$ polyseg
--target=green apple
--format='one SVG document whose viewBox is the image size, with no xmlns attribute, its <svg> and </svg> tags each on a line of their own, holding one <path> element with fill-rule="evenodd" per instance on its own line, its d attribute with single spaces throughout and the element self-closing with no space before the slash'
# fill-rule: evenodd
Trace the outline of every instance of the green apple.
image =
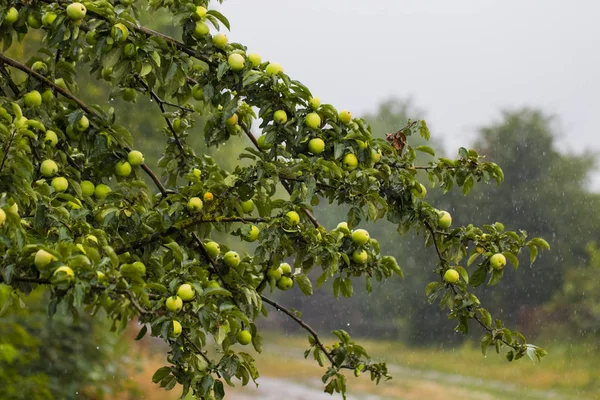
<svg viewBox="0 0 600 400">
<path fill-rule="evenodd" d="M 335 229 L 343 233 L 344 234 L 349 234 L 350 232 L 347 222 L 339 222 Z"/>
<path fill-rule="evenodd" d="M 282 277 L 283 273 L 283 271 L 281 267 L 279 267 L 275 269 L 269 269 L 267 272 L 267 277 L 276 281 L 280 279 Z"/>
<path fill-rule="evenodd" d="M 132 264 L 132 269 L 135 273 L 136 275 L 141 276 L 145 276 L 146 274 L 146 267 L 141 261 L 137 261 L 133 263 Z"/>
<path fill-rule="evenodd" d="M 183 301 L 181 297 L 177 296 L 170 296 L 172 297 L 168 297 L 165 303 L 166 307 L 169 311 L 177 313 L 178 312 L 183 308 Z"/>
<path fill-rule="evenodd" d="M 173 320 L 172 323 L 172 328 L 171 337 L 176 338 L 180 336 L 182 332 L 182 326 L 177 320 Z"/>
<path fill-rule="evenodd" d="M 309 107 L 313 109 L 314 110 L 316 110 L 320 107 L 321 101 L 319 97 L 311 97 L 308 102 Z"/>
<path fill-rule="evenodd" d="M 54 99 L 54 95 L 51 89 L 46 89 L 42 94 L 42 102 L 45 103 L 49 103 Z"/>
<path fill-rule="evenodd" d="M 240 71 L 244 69 L 245 61 L 244 57 L 242 55 L 235 53 L 229 55 L 228 59 L 228 63 L 230 67 L 233 71 Z"/>
<path fill-rule="evenodd" d="M 111 29 L 111 36 L 115 42 L 122 42 L 127 40 L 129 33 L 128 29 L 125 25 L 121 23 L 116 23 Z"/>
<path fill-rule="evenodd" d="M 60 266 L 54 271 L 53 276 L 53 281 L 58 282 L 64 282 L 71 283 L 74 279 L 74 274 L 73 270 L 69 267 L 65 266 Z"/>
<path fill-rule="evenodd" d="M 252 199 L 251 199 L 241 202 L 241 206 L 244 213 L 249 214 L 250 214 L 254 211 L 255 207 L 255 205 Z"/>
<path fill-rule="evenodd" d="M 260 55 L 256 53 L 251 53 L 249 54 L 248 55 L 248 59 L 254 68 L 260 66 L 262 60 L 261 59 Z"/>
<path fill-rule="evenodd" d="M 112 79 L 113 68 L 111 67 L 106 67 L 101 70 L 101 76 L 104 80 L 109 81 Z"/>
<path fill-rule="evenodd" d="M 204 100 L 203 89 L 200 85 L 195 85 L 192 90 L 192 96 L 195 100 L 200 101 Z"/>
<path fill-rule="evenodd" d="M 292 225 L 298 225 L 300 221 L 300 217 L 298 213 L 295 211 L 290 211 L 286 213 L 286 215 L 288 222 Z"/>
<path fill-rule="evenodd" d="M 34 14 L 29 14 L 27 17 L 27 22 L 28 26 L 34 29 L 39 29 L 42 25 L 42 23 L 40 19 Z"/>
<path fill-rule="evenodd" d="M 365 250 L 359 249 L 358 249 L 354 251 L 352 255 L 352 259 L 355 263 L 360 264 L 364 264 L 367 262 L 368 258 L 368 254 Z"/>
<path fill-rule="evenodd" d="M 41 270 L 49 264 L 57 260 L 55 256 L 48 252 L 40 249 L 36 253 L 34 259 L 34 264 L 37 268 Z"/>
<path fill-rule="evenodd" d="M 199 20 L 203 18 L 207 15 L 207 11 L 208 11 L 205 7 L 201 6 L 197 6 L 193 14 L 192 13 L 192 18 L 196 20 Z"/>
<path fill-rule="evenodd" d="M 143 155 L 140 151 L 134 150 L 133 150 L 128 153 L 128 161 L 131 166 L 138 166 L 143 164 L 145 160 Z"/>
<path fill-rule="evenodd" d="M 254 225 L 252 225 L 249 232 L 245 238 L 247 241 L 252 242 L 256 241 L 258 239 L 260 231 L 259 228 Z"/>
<path fill-rule="evenodd" d="M 224 263 L 228 266 L 233 268 L 239 265 L 240 261 L 240 257 L 238 253 L 234 251 L 229 251 L 223 256 Z"/>
<path fill-rule="evenodd" d="M 6 218 L 6 214 L 4 210 L 2 209 L 0 209 L 0 227 L 1 227 L 5 224 Z"/>
<path fill-rule="evenodd" d="M 233 126 L 237 125 L 239 118 L 237 114 L 235 112 L 233 115 L 226 120 L 226 125 L 229 126 Z"/>
<path fill-rule="evenodd" d="M 122 93 L 122 97 L 125 101 L 129 102 L 133 102 L 135 101 L 137 97 L 137 93 L 135 89 L 131 88 L 125 88 Z"/>
<path fill-rule="evenodd" d="M 134 58 L 137 54 L 138 49 L 134 43 L 129 43 L 127 44 L 126 44 L 123 50 L 125 56 L 129 58 Z"/>
<path fill-rule="evenodd" d="M 195 290 L 190 284 L 186 283 L 180 286 L 177 291 L 177 295 L 184 301 L 188 301 L 192 300 L 195 296 Z"/>
<path fill-rule="evenodd" d="M 351 171 L 355 170 L 358 166 L 358 161 L 357 157 L 353 154 L 351 153 L 347 153 L 344 157 L 342 161 L 343 167 L 348 170 Z"/>
<path fill-rule="evenodd" d="M 96 44 L 97 43 L 96 32 L 92 30 L 91 30 L 85 35 L 86 43 L 89 44 L 91 46 Z"/>
<path fill-rule="evenodd" d="M 282 275 L 287 276 L 291 276 L 292 272 L 292 268 L 290 264 L 288 263 L 281 263 L 279 267 L 280 270 L 281 268 Z"/>
<path fill-rule="evenodd" d="M 353 231 L 351 236 L 353 241 L 357 246 L 361 246 L 365 244 L 370 241 L 370 236 L 368 231 L 364 229 L 357 229 Z"/>
<path fill-rule="evenodd" d="M 252 336 L 250 332 L 247 330 L 242 330 L 237 333 L 236 338 L 238 342 L 242 345 L 246 345 L 250 344 L 252 340 Z"/>
<path fill-rule="evenodd" d="M 324 151 L 325 147 L 325 142 L 320 138 L 314 138 L 310 140 L 308 144 L 308 148 L 309 152 L 315 155 L 320 154 Z"/>
<path fill-rule="evenodd" d="M 95 191 L 95 186 L 92 182 L 88 180 L 83 180 L 80 184 L 81 189 L 84 196 L 88 196 L 90 197 L 94 195 Z"/>
<path fill-rule="evenodd" d="M 450 214 L 446 211 L 440 211 L 438 215 L 438 226 L 441 228 L 445 229 L 450 227 L 452 222 L 452 218 Z"/>
<path fill-rule="evenodd" d="M 124 277 L 133 278 L 140 278 L 146 274 L 146 268 L 144 264 L 139 261 L 129 264 L 122 264 L 120 267 L 120 272 Z"/>
<path fill-rule="evenodd" d="M 280 124 L 285 124 L 287 121 L 287 113 L 283 110 L 278 110 L 274 112 L 274 119 L 275 123 Z"/>
<path fill-rule="evenodd" d="M 57 177 L 52 180 L 51 184 L 55 190 L 55 191 L 60 192 L 65 192 L 68 188 L 69 184 L 66 178 L 62 177 Z"/>
<path fill-rule="evenodd" d="M 52 26 L 57 17 L 57 14 L 53 12 L 49 11 L 50 12 L 46 12 L 42 17 L 42 24 L 47 27 Z"/>
<path fill-rule="evenodd" d="M 64 90 L 68 90 L 66 83 L 63 78 L 58 78 L 54 80 L 54 84 L 58 87 Z"/>
<path fill-rule="evenodd" d="M 110 187 L 104 184 L 98 184 L 95 189 L 94 194 L 97 199 L 104 199 L 111 191 Z"/>
<path fill-rule="evenodd" d="M 206 283 L 206 288 L 219 288 L 221 287 L 218 281 L 211 280 Z"/>
<path fill-rule="evenodd" d="M 209 34 L 210 30 L 207 24 L 201 21 L 197 21 L 195 25 L 195 30 L 194 28 L 193 36 L 198 39 L 203 37 Z"/>
<path fill-rule="evenodd" d="M 122 177 L 126 177 L 130 175 L 132 171 L 132 167 L 130 163 L 128 161 L 122 160 L 115 165 L 115 174 L 118 176 Z"/>
<path fill-rule="evenodd" d="M 46 74 L 47 70 L 47 64 L 42 61 L 37 61 L 32 64 L 32 70 L 39 73 L 43 75 Z"/>
<path fill-rule="evenodd" d="M 371 160 L 373 164 L 374 164 L 378 163 L 381 159 L 382 158 L 382 154 L 381 150 L 377 150 L 373 149 L 371 151 Z"/>
<path fill-rule="evenodd" d="M 17 21 L 19 17 L 19 13 L 17 9 L 15 7 L 11 7 L 8 11 L 4 20 L 4 23 L 8 25 L 12 25 L 13 24 Z"/>
<path fill-rule="evenodd" d="M 460 276 L 457 270 L 450 268 L 444 273 L 444 277 L 443 278 L 445 282 L 452 284 L 456 283 L 459 280 Z"/>
<path fill-rule="evenodd" d="M 58 137 L 56 133 L 53 131 L 50 130 L 46 131 L 43 141 L 44 143 L 48 144 L 52 147 L 54 147 L 57 145 L 58 141 Z"/>
<path fill-rule="evenodd" d="M 67 16 L 73 21 L 79 21 L 83 19 L 86 15 L 87 10 L 86 9 L 86 8 L 83 4 L 75 2 L 68 5 L 66 10 L 67 12 Z"/>
<path fill-rule="evenodd" d="M 201 170 L 197 168 L 194 168 L 192 171 L 193 175 L 198 178 L 202 177 L 201 176 Z"/>
<path fill-rule="evenodd" d="M 24 97 L 24 103 L 26 107 L 34 108 L 38 108 L 41 106 L 42 102 L 42 97 L 40 93 L 36 90 L 35 90 L 28 92 Z"/>
<path fill-rule="evenodd" d="M 277 287 L 281 290 L 285 291 L 291 289 L 294 285 L 294 280 L 291 278 L 286 276 L 282 276 L 277 282 Z"/>
<path fill-rule="evenodd" d="M 88 129 L 89 125 L 89 118 L 88 120 L 87 116 L 83 115 L 76 125 L 76 129 L 81 132 L 82 132 Z"/>
<path fill-rule="evenodd" d="M 340 110 L 338 117 L 341 122 L 345 124 L 346 124 L 350 123 L 352 119 L 352 115 L 350 111 L 346 110 L 342 110 L 341 112 Z"/>
<path fill-rule="evenodd" d="M 321 117 L 315 112 L 310 112 L 305 118 L 305 123 L 309 128 L 316 129 L 321 125 Z"/>
<path fill-rule="evenodd" d="M 52 160 L 47 159 L 42 162 L 40 166 L 40 170 L 41 174 L 45 177 L 51 177 L 55 175 L 57 173 L 59 169 L 57 163 Z"/>
<path fill-rule="evenodd" d="M 356 140 L 357 146 L 358 144 L 359 149 L 366 149 L 368 147 L 368 143 L 364 141 L 360 140 Z"/>
<path fill-rule="evenodd" d="M 214 241 L 210 241 L 205 244 L 205 247 L 206 251 L 211 258 L 214 259 L 219 256 L 220 252 L 220 245 Z"/>
<path fill-rule="evenodd" d="M 270 62 L 266 68 L 266 73 L 269 75 L 277 75 L 282 72 L 283 72 L 283 67 L 278 63 L 276 63 Z"/>
<path fill-rule="evenodd" d="M 212 40 L 215 47 L 222 49 L 226 47 L 228 43 L 228 37 L 224 34 L 220 33 L 213 36 Z"/>
<path fill-rule="evenodd" d="M 505 267 L 506 263 L 507 263 L 506 258 L 502 253 L 496 253 L 490 257 L 490 264 L 493 268 L 497 270 L 501 270 Z"/>
<path fill-rule="evenodd" d="M 427 190 L 425 186 L 419 183 L 418 186 L 414 187 L 411 188 L 411 192 L 413 196 L 414 196 L 421 199 L 425 197 L 427 193 Z"/>
<path fill-rule="evenodd" d="M 194 197 L 190 198 L 187 204 L 187 207 L 189 211 L 193 213 L 197 213 L 201 211 L 203 207 L 203 203 L 201 199 L 198 197 Z"/>
<path fill-rule="evenodd" d="M 260 149 L 264 150 L 268 150 L 273 146 L 270 144 L 265 144 L 265 141 L 266 135 L 262 135 L 257 139 L 257 143 Z"/>
</svg>

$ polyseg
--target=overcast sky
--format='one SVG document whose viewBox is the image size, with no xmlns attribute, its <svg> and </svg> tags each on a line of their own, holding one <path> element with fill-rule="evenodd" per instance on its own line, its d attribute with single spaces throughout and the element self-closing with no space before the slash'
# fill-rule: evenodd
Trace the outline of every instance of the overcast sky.
<svg viewBox="0 0 600 400">
<path fill-rule="evenodd" d="M 357 115 L 374 110 L 379 102 L 392 96 L 413 98 L 417 106 L 427 111 L 427 120 L 435 136 L 443 136 L 446 149 L 453 149 L 470 142 L 477 127 L 498 118 L 500 109 L 527 106 L 541 107 L 560 116 L 563 148 L 579 152 L 585 149 L 600 150 L 600 138 L 595 117 L 600 110 L 600 0 L 384 0 L 227 0 L 220 8 L 232 24 L 231 40 L 242 42 L 265 59 L 280 62 L 288 74 L 306 84 L 316 96 L 340 109 L 347 108 Z"/>
</svg>

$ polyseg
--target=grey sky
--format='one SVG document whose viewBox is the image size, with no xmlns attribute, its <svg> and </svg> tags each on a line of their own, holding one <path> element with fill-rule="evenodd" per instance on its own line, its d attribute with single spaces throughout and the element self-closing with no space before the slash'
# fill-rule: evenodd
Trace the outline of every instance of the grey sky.
<svg viewBox="0 0 600 400">
<path fill-rule="evenodd" d="M 412 96 L 416 104 L 427 111 L 427 119 L 435 136 L 443 136 L 446 149 L 454 149 L 470 141 L 477 126 L 488 123 L 497 117 L 499 109 L 526 105 L 540 107 L 560 116 L 563 148 L 579 151 L 586 149 L 600 150 L 600 144 L 594 112 L 600 110 L 600 23 L 600 2 L 579 0 L 373 0 L 369 2 L 352 0 L 228 0 L 220 8 L 232 24 L 231 39 L 243 43 L 269 60 L 280 62 L 288 74 L 306 84 L 316 96 L 340 109 L 347 108 L 357 115 L 375 109 L 379 101 L 392 96 L 403 97 Z"/>
</svg>

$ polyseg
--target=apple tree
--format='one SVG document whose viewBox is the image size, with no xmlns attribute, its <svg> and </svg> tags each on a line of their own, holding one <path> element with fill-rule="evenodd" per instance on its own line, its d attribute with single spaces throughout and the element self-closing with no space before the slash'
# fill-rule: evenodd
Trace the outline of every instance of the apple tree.
<svg viewBox="0 0 600 400">
<path fill-rule="evenodd" d="M 355 277 L 366 277 L 368 291 L 379 281 L 403 275 L 395 258 L 381 253 L 376 240 L 359 224 L 385 218 L 397 225 L 398 235 L 415 229 L 438 258 L 431 281 L 424 290 L 429 300 L 447 309 L 459 332 L 466 334 L 476 326 L 483 333 L 482 350 L 505 351 L 509 361 L 526 356 L 538 360 L 545 352 L 491 316 L 470 288 L 500 283 L 509 262 L 517 269 L 519 253 L 526 247 L 534 260 L 539 250 L 550 248 L 542 238 L 528 239 L 525 231 L 506 231 L 500 222 L 482 226 L 452 226 L 452 215 L 427 203 L 427 185 L 439 185 L 447 191 L 456 186 L 466 195 L 476 182 L 502 182 L 503 172 L 497 164 L 483 161 L 474 150 L 459 149 L 457 159 L 437 158 L 428 145 L 411 146 L 414 137 L 429 139 L 430 133 L 424 120 L 412 120 L 384 139 L 373 139 L 369 125 L 349 112 L 321 102 L 304 84 L 289 77 L 279 63 L 267 61 L 217 31 L 230 28 L 227 18 L 202 0 L 101 0 L 85 2 L 34 0 L 0 0 L 0 89 L 0 280 L 14 291 L 1 306 L 5 310 L 18 306 L 18 299 L 42 284 L 51 291 L 48 312 L 104 312 L 111 318 L 113 331 L 122 329 L 134 318 L 142 324 L 138 339 L 149 333 L 169 343 L 168 365 L 155 372 L 153 380 L 169 390 L 180 384 L 184 395 L 191 391 L 199 399 L 223 399 L 225 384 L 248 383 L 260 376 L 252 356 L 242 350 L 250 345 L 259 353 L 264 345 L 254 322 L 271 309 L 284 313 L 309 334 L 306 355 L 324 367 L 325 392 L 346 392 L 346 369 L 357 375 L 367 372 L 376 383 L 389 378 L 385 364 L 376 362 L 343 330 L 333 331 L 335 341 L 327 344 L 299 313 L 270 297 L 296 286 L 307 296 L 329 281 L 336 295 L 352 296 Z M 132 102 L 145 97 L 163 118 L 164 150 L 154 170 L 135 146 L 146 135 L 116 122 L 116 115 L 129 110 L 112 108 L 108 97 L 103 104 L 86 104 L 79 91 L 82 70 L 111 83 L 111 94 Z M 203 133 L 207 146 L 219 146 L 233 137 L 245 137 L 248 145 L 238 157 L 245 162 L 227 171 L 216 159 L 196 152 L 187 139 Z M 138 10 L 171 12 L 175 24 L 182 27 L 181 37 L 172 37 L 140 25 Z M 347 220 L 330 231 L 313 216 L 310 208 L 322 202 L 349 205 Z M 37 36 L 37 53 L 28 60 L 11 54 L 11 45 L 33 33 Z M 214 241 L 216 232 L 256 244 L 251 254 L 236 252 L 236 240 Z M 415 165 L 417 151 L 432 157 L 425 165 Z M 201 131 L 194 123 L 198 113 L 207 121 Z M 426 182 L 419 182 L 417 172 L 425 172 Z M 274 196 L 283 188 L 287 196 Z"/>
</svg>

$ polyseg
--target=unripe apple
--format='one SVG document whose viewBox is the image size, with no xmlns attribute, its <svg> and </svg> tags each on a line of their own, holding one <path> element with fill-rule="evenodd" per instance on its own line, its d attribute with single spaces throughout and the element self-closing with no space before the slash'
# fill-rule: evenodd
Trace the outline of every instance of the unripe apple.
<svg viewBox="0 0 600 400">
<path fill-rule="evenodd" d="M 67 9 L 66 9 L 68 17 L 73 21 L 78 21 L 82 20 L 85 16 L 87 11 L 85 6 L 83 4 L 75 2 L 67 6 Z"/>
<path fill-rule="evenodd" d="M 10 25 L 14 24 L 18 19 L 19 18 L 19 14 L 18 10 L 14 7 L 11 7 L 8 11 L 5 17 L 4 22 L 5 24 Z"/>
<path fill-rule="evenodd" d="M 51 89 L 46 89 L 42 94 L 42 102 L 45 103 L 49 103 L 54 99 L 54 95 Z"/>
<path fill-rule="evenodd" d="M 104 199 L 111 191 L 110 187 L 102 183 L 97 185 L 95 189 L 94 194 L 97 199 Z"/>
<path fill-rule="evenodd" d="M 210 192 L 205 192 L 203 196 L 203 200 L 206 202 L 210 202 L 214 200 L 214 195 Z"/>
<path fill-rule="evenodd" d="M 260 231 L 255 225 L 252 225 L 250 230 L 246 237 L 246 240 L 250 242 L 256 241 L 258 238 Z"/>
<path fill-rule="evenodd" d="M 145 160 L 143 154 L 139 151 L 135 150 L 128 152 L 128 161 L 131 166 L 138 166 L 143 164 Z"/>
<path fill-rule="evenodd" d="M 357 229 L 353 231 L 351 236 L 353 241 L 357 246 L 361 246 L 365 244 L 370 240 L 370 236 L 368 231 L 364 229 Z"/>
<path fill-rule="evenodd" d="M 34 29 L 39 29 L 42 25 L 42 23 L 40 19 L 34 14 L 32 14 L 30 13 L 27 17 L 27 22 L 28 26 Z"/>
<path fill-rule="evenodd" d="M 228 63 L 230 67 L 233 71 L 240 71 L 244 69 L 245 61 L 244 57 L 242 55 L 235 53 L 229 55 L 228 59 Z"/>
<path fill-rule="evenodd" d="M 167 297 L 167 301 L 165 301 L 165 306 L 167 306 L 167 310 L 171 311 L 172 312 L 180 312 L 183 307 L 183 300 L 181 300 L 181 297 L 177 296 L 172 296 L 168 298 Z"/>
<path fill-rule="evenodd" d="M 127 40 L 129 33 L 128 29 L 125 25 L 121 23 L 116 23 L 111 29 L 111 36 L 115 42 L 122 42 Z"/>
<path fill-rule="evenodd" d="M 87 116 L 83 115 L 76 125 L 76 129 L 81 132 L 82 132 L 88 129 L 89 125 L 89 118 L 88 120 Z"/>
<path fill-rule="evenodd" d="M 4 210 L 2 209 L 0 209 L 0 227 L 1 227 L 5 224 L 6 218 L 6 214 Z"/>
<path fill-rule="evenodd" d="M 200 101 L 204 100 L 203 92 L 203 88 L 199 85 L 195 85 L 192 90 L 192 96 L 195 100 Z"/>
<path fill-rule="evenodd" d="M 291 276 L 292 272 L 292 268 L 289 263 L 281 263 L 279 267 L 281 270 L 283 276 Z"/>
<path fill-rule="evenodd" d="M 206 283 L 206 288 L 219 288 L 221 287 L 218 281 L 211 280 Z"/>
<path fill-rule="evenodd" d="M 193 36 L 198 39 L 203 37 L 207 35 L 210 31 L 210 30 L 207 24 L 201 21 L 197 21 L 195 25 L 195 30 L 194 28 Z"/>
<path fill-rule="evenodd" d="M 364 250 L 360 249 L 359 251 L 358 249 L 354 251 L 352 255 L 352 259 L 355 263 L 360 264 L 364 264 L 367 262 L 368 258 L 368 253 Z"/>
<path fill-rule="evenodd" d="M 349 153 L 344 156 L 344 157 L 342 161 L 344 168 L 350 171 L 355 170 L 358 166 L 358 161 L 357 157 L 353 154 Z"/>
<path fill-rule="evenodd" d="M 118 176 L 122 177 L 126 177 L 130 175 L 132 171 L 132 167 L 130 163 L 128 161 L 122 160 L 115 165 L 115 174 Z"/>
<path fill-rule="evenodd" d="M 374 164 L 378 163 L 381 159 L 382 158 L 382 154 L 381 150 L 377 150 L 373 149 L 371 151 L 371 160 L 373 164 Z"/>
<path fill-rule="evenodd" d="M 308 144 L 308 148 L 309 152 L 315 155 L 320 154 L 324 151 L 325 147 L 325 142 L 320 138 L 314 138 L 310 140 Z"/>
<path fill-rule="evenodd" d="M 95 186 L 92 182 L 88 180 L 83 180 L 80 184 L 81 189 L 84 196 L 88 196 L 90 197 L 94 195 L 95 191 Z"/>
<path fill-rule="evenodd" d="M 50 12 L 46 12 L 42 17 L 42 24 L 47 27 L 52 26 L 57 17 L 57 14 L 53 12 L 49 11 Z"/>
<path fill-rule="evenodd" d="M 498 270 L 502 270 L 505 266 L 507 261 L 506 262 L 506 257 L 501 253 L 496 253 L 490 257 L 490 264 L 494 269 Z"/>
<path fill-rule="evenodd" d="M 286 213 L 286 216 L 288 221 L 291 225 L 295 225 L 299 224 L 300 220 L 299 214 L 295 211 L 290 211 Z"/>
<path fill-rule="evenodd" d="M 460 276 L 457 270 L 451 268 L 446 271 L 443 278 L 445 282 L 452 284 L 456 283 L 459 280 Z"/>
<path fill-rule="evenodd" d="M 43 161 L 40 166 L 40 170 L 41 174 L 45 177 L 51 177 L 55 175 L 58 171 L 59 169 L 57 163 L 52 160 L 47 159 Z"/>
<path fill-rule="evenodd" d="M 101 70 L 101 75 L 104 80 L 109 81 L 112 79 L 113 68 L 111 67 L 106 67 Z"/>
<path fill-rule="evenodd" d="M 42 269 L 52 262 L 58 260 L 55 256 L 48 252 L 44 250 L 38 250 L 35 255 L 34 260 L 34 264 L 37 268 L 41 270 Z"/>
<path fill-rule="evenodd" d="M 260 55 L 256 53 L 251 53 L 249 54 L 248 55 L 248 59 L 254 68 L 260 66 L 262 60 L 261 59 Z"/>
<path fill-rule="evenodd" d="M 257 139 L 257 143 L 260 149 L 264 150 L 268 150 L 273 146 L 270 144 L 265 144 L 265 141 L 266 135 L 262 135 Z"/>
<path fill-rule="evenodd" d="M 188 201 L 187 206 L 188 210 L 193 213 L 196 213 L 201 211 L 203 207 L 203 203 L 201 199 L 198 197 L 193 197 Z"/>
<path fill-rule="evenodd" d="M 316 129 L 321 125 L 321 118 L 317 113 L 313 112 L 310 112 L 305 118 L 305 123 L 309 128 Z"/>
<path fill-rule="evenodd" d="M 232 116 L 227 119 L 226 120 L 226 125 L 228 126 L 232 126 L 237 125 L 239 118 L 237 114 L 235 112 Z"/>
<path fill-rule="evenodd" d="M 341 222 L 336 226 L 336 230 L 338 230 L 346 234 L 350 233 L 350 231 L 347 222 Z"/>
<path fill-rule="evenodd" d="M 308 102 L 309 107 L 313 109 L 313 110 L 317 110 L 320 106 L 321 102 L 319 97 L 311 97 Z"/>
<path fill-rule="evenodd" d="M 46 74 L 47 70 L 47 64 L 42 61 L 37 61 L 32 64 L 32 70 L 39 73 L 43 75 Z"/>
<path fill-rule="evenodd" d="M 90 30 L 86 35 L 85 37 L 86 41 L 87 44 L 91 45 L 91 46 L 96 44 L 97 43 L 96 32 L 92 30 Z"/>
<path fill-rule="evenodd" d="M 36 108 L 40 107 L 42 103 L 42 99 L 41 95 L 37 90 L 33 90 L 28 93 L 24 96 L 24 103 L 26 107 L 35 108 Z"/>
<path fill-rule="evenodd" d="M 276 63 L 270 62 L 266 68 L 266 73 L 269 75 L 277 75 L 282 72 L 283 72 L 283 67 L 278 63 Z"/>
<path fill-rule="evenodd" d="M 182 332 L 182 327 L 180 323 L 176 320 L 173 320 L 172 323 L 172 328 L 171 337 L 176 338 L 180 336 Z"/>
<path fill-rule="evenodd" d="M 199 20 L 203 18 L 207 15 L 207 11 L 208 11 L 205 7 L 201 6 L 197 6 L 195 11 L 192 16 L 195 20 Z"/>
<path fill-rule="evenodd" d="M 53 131 L 49 130 L 47 131 L 46 132 L 43 141 L 43 142 L 48 144 L 52 147 L 55 147 L 58 142 L 58 137 L 56 133 Z"/>
<path fill-rule="evenodd" d="M 249 214 L 250 214 L 254 211 L 255 207 L 255 205 L 252 199 L 251 199 L 241 202 L 241 206 L 244 213 Z"/>
<path fill-rule="evenodd" d="M 65 192 L 68 188 L 69 185 L 67 179 L 63 177 L 57 177 L 52 180 L 51 184 L 55 190 L 55 191 L 60 192 Z"/>
<path fill-rule="evenodd" d="M 287 121 L 287 115 L 285 111 L 283 110 L 278 110 L 274 112 L 274 122 L 278 124 L 285 124 Z"/>
<path fill-rule="evenodd" d="M 73 270 L 69 267 L 65 266 L 61 266 L 56 269 L 53 274 L 53 280 L 56 282 L 64 282 L 71 283 L 74 279 L 74 274 Z"/>
<path fill-rule="evenodd" d="M 416 187 L 412 187 L 411 190 L 411 192 L 413 195 L 414 196 L 421 199 L 425 197 L 427 193 L 427 190 L 425 186 L 419 183 L 420 184 Z"/>
<path fill-rule="evenodd" d="M 351 112 L 347 110 L 343 110 L 339 113 L 338 117 L 341 122 L 345 124 L 347 124 L 351 122 L 352 118 Z"/>
<path fill-rule="evenodd" d="M 195 290 L 190 284 L 186 283 L 181 285 L 180 286 L 177 291 L 177 295 L 184 301 L 188 301 L 192 300 L 195 296 Z"/>
<path fill-rule="evenodd" d="M 222 49 L 226 47 L 228 43 L 228 37 L 224 34 L 220 33 L 213 36 L 212 40 L 215 47 Z"/>
<path fill-rule="evenodd" d="M 438 225 L 439 227 L 445 229 L 450 227 L 452 222 L 451 214 L 446 211 L 441 211 L 439 212 Z"/>
<path fill-rule="evenodd" d="M 224 255 L 223 259 L 225 264 L 230 267 L 233 268 L 239 265 L 240 261 L 241 261 L 238 253 L 234 251 L 229 251 Z"/>
<path fill-rule="evenodd" d="M 250 344 L 252 340 L 252 336 L 250 332 L 247 330 L 242 330 L 237 333 L 236 338 L 238 342 L 242 345 L 246 345 Z"/>
<path fill-rule="evenodd" d="M 192 171 L 193 175 L 198 178 L 202 177 L 201 176 L 201 170 L 197 168 L 194 168 Z"/>
<path fill-rule="evenodd" d="M 294 286 L 294 280 L 291 278 L 286 276 L 282 276 L 277 282 L 277 287 L 281 290 L 286 291 L 290 289 Z"/>
<path fill-rule="evenodd" d="M 54 84 L 60 88 L 66 90 L 68 90 L 66 83 L 63 78 L 58 78 L 54 80 Z"/>
<path fill-rule="evenodd" d="M 267 272 L 267 277 L 276 281 L 280 279 L 281 278 L 283 274 L 283 270 L 279 267 L 275 269 L 269 269 Z"/>
<path fill-rule="evenodd" d="M 210 241 L 205 244 L 205 248 L 208 255 L 213 259 L 215 259 L 220 253 L 220 245 L 214 241 Z"/>
<path fill-rule="evenodd" d="M 128 102 L 133 102 L 135 101 L 137 97 L 137 93 L 135 89 L 131 88 L 125 88 L 122 93 L 122 99 Z"/>
</svg>

